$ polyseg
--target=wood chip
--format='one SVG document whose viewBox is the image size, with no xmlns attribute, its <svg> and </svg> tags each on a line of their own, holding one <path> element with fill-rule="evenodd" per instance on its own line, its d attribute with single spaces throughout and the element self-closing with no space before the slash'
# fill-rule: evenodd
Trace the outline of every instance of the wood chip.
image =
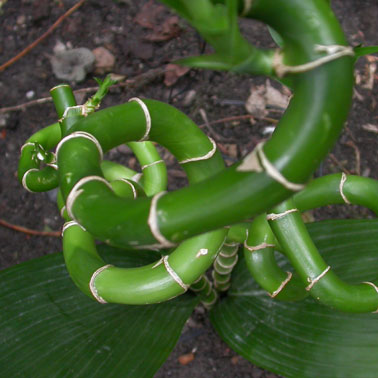
<svg viewBox="0 0 378 378">
<path fill-rule="evenodd" d="M 182 365 L 186 365 L 193 361 L 195 357 L 194 353 L 190 352 L 192 353 L 189 353 L 182 355 L 178 358 L 179 363 Z"/>
</svg>

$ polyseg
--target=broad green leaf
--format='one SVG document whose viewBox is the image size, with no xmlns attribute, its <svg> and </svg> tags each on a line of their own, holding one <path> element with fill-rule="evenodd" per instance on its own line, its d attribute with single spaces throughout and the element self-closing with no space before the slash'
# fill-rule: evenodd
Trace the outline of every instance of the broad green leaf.
<svg viewBox="0 0 378 378">
<path fill-rule="evenodd" d="M 35 378 L 70 377 L 152 377 L 169 355 L 180 335 L 183 326 L 197 303 L 197 299 L 188 294 L 162 304 L 142 306 L 131 306 L 107 304 L 99 304 L 82 294 L 73 284 L 66 271 L 62 254 L 54 254 L 27 262 L 0 272 L 0 364 L 2 377 L 31 377 Z M 128 266 L 138 266 L 151 262 L 151 255 L 144 252 L 125 252 L 100 245 L 104 259 L 113 264 Z"/>
<path fill-rule="evenodd" d="M 311 298 L 301 302 L 289 303 L 272 300 L 252 279 L 243 261 L 240 261 L 233 275 L 233 283 L 228 296 L 215 307 L 211 314 L 211 321 L 220 335 L 233 349 L 256 365 L 287 377 L 333 377 L 364 377 L 369 378 L 377 376 L 378 366 L 378 314 L 348 314 L 335 311 L 315 302 Z M 309 225 L 309 230 L 316 244 L 333 270 L 349 284 L 376 280 L 378 276 L 378 220 L 350 221 L 327 221 Z M 289 269 L 287 262 L 281 258 L 280 263 L 284 269 Z"/>
</svg>

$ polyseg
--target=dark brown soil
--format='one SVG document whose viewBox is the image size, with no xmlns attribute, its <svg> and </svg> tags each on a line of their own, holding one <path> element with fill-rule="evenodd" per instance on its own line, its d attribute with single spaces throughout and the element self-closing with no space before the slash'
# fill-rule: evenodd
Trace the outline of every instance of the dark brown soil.
<svg viewBox="0 0 378 378">
<path fill-rule="evenodd" d="M 166 41 L 152 42 L 147 38 L 160 31 L 144 28 L 134 20 L 146 1 L 126 0 L 110 1 L 88 0 L 81 8 L 64 21 L 56 31 L 27 55 L 0 74 L 0 108 L 28 102 L 27 93 L 35 99 L 48 96 L 49 89 L 61 82 L 53 76 L 49 58 L 57 41 L 77 47 L 95 48 L 101 46 L 106 47 L 117 58 L 112 72 L 131 78 L 161 67 L 177 58 L 201 53 L 206 46 L 196 32 L 183 22 L 179 22 L 179 29 Z M 0 156 L 1 164 L 0 187 L 0 219 L 37 230 L 59 230 L 63 223 L 55 206 L 55 193 L 32 194 L 25 191 L 16 179 L 16 173 L 20 147 L 29 136 L 44 126 L 56 122 L 56 115 L 52 103 L 27 107 L 23 110 L 0 113 Z M 146 80 L 137 80 L 137 87 L 112 90 L 103 103 L 103 107 L 122 103 L 134 96 L 158 99 L 172 104 L 182 110 L 199 124 L 204 124 L 200 109 L 204 109 L 209 121 L 246 114 L 244 103 L 249 95 L 251 86 L 265 83 L 265 78 L 251 78 L 216 72 L 192 70 L 170 87 L 165 86 L 163 75 L 154 75 Z M 255 367 L 242 358 L 235 358 L 235 354 L 218 337 L 203 314 L 196 313 L 187 326 L 174 352 L 156 377 L 275 377 Z M 378 62 L 364 58 L 358 62 L 356 73 L 361 80 L 357 85 L 353 106 L 345 129 L 333 151 L 318 170 L 317 175 L 344 170 L 378 179 L 377 133 L 363 129 L 366 124 L 378 125 L 377 99 L 378 85 L 376 79 L 373 88 L 367 86 L 368 69 Z M 43 33 L 66 10 L 74 4 L 74 0 L 7 0 L 0 15 L 0 64 L 8 60 Z M 352 45 L 378 45 L 377 34 L 378 4 L 376 0 L 333 0 L 332 5 Z M 220 146 L 227 163 L 234 163 L 264 137 L 263 129 L 271 123 L 258 119 L 254 125 L 247 120 L 219 123 L 204 130 L 212 136 Z M 31 236 L 0 226 L 0 269 L 5 268 L 23 261 L 61 250 L 61 241 L 56 238 Z M 258 45 L 273 47 L 273 43 L 264 26 L 258 23 L 242 22 L 242 28 L 249 40 Z M 356 207 L 339 207 L 316 212 L 316 217 L 361 217 L 372 216 L 370 212 Z M 165 153 L 169 166 L 173 168 L 169 187 L 174 188 L 184 185 L 185 181 L 170 157 Z M 177 357 L 196 348 L 195 360 L 186 366 L 179 365 Z M 129 159 L 132 166 L 136 164 L 130 152 L 119 149 L 111 153 L 111 159 Z M 91 74 L 83 83 L 73 85 L 74 89 L 96 86 Z M 159 14 L 158 22 L 162 23 L 172 15 L 165 11 Z M 279 119 L 280 114 L 272 109 L 268 117 Z"/>
</svg>

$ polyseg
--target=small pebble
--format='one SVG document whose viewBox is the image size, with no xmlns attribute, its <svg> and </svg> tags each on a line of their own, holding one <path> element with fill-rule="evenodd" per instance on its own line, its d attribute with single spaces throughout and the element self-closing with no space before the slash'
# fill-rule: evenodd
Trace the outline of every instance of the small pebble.
<svg viewBox="0 0 378 378">
<path fill-rule="evenodd" d="M 30 100 L 33 98 L 34 98 L 35 94 L 36 93 L 32 90 L 28 91 L 26 94 L 26 98 Z"/>
<path fill-rule="evenodd" d="M 183 101 L 183 105 L 186 106 L 191 106 L 193 103 L 195 99 L 196 95 L 197 94 L 195 90 L 189 90 L 186 95 Z"/>
</svg>

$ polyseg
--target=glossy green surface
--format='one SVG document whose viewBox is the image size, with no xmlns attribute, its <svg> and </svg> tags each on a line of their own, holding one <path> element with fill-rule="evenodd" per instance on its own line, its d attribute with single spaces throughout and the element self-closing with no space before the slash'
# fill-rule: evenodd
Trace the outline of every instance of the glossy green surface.
<svg viewBox="0 0 378 378">
<path fill-rule="evenodd" d="M 378 368 L 377 354 L 378 350 L 377 336 L 378 330 L 377 314 L 359 314 L 343 313 L 321 305 L 311 297 L 301 302 L 292 303 L 273 300 L 264 292 L 252 278 L 242 258 L 233 274 L 233 284 L 226 297 L 211 311 L 211 321 L 216 330 L 232 349 L 258 366 L 288 378 L 339 377 L 374 377 Z M 378 220 L 345 220 L 343 221 L 326 221 L 308 225 L 309 233 L 323 256 L 342 279 L 351 284 L 375 280 L 377 276 L 376 268 L 378 237 Z M 281 256 L 278 261 L 283 270 L 290 270 L 290 264 Z"/>
<path fill-rule="evenodd" d="M 67 272 L 61 252 L 24 263 L 0 272 L 0 355 L 1 377 L 15 377 L 56 378 L 65 376 L 74 377 L 122 377 L 126 375 L 133 378 L 152 377 L 170 354 L 179 338 L 184 325 L 198 302 L 194 295 L 187 294 L 164 304 L 141 306 L 102 305 L 86 297 L 73 284 Z M 126 267 L 131 267 L 150 263 L 157 256 L 151 256 L 151 252 L 127 252 L 101 245 L 98 249 L 106 261 Z"/>
</svg>

